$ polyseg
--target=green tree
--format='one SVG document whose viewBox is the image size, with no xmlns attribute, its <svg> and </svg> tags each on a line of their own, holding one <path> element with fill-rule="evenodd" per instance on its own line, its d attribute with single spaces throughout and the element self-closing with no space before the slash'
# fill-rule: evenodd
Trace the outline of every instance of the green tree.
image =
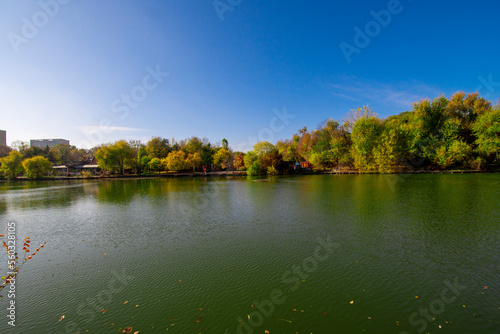
<svg viewBox="0 0 500 334">
<path fill-rule="evenodd" d="M 158 158 L 153 158 L 149 161 L 148 165 L 150 169 L 151 170 L 160 173 L 160 171 L 162 168 L 162 161 Z"/>
<path fill-rule="evenodd" d="M 168 139 L 164 139 L 160 137 L 154 137 L 146 143 L 146 151 L 148 156 L 152 158 L 157 158 L 162 159 L 168 156 L 169 152 L 171 152 L 172 148 L 170 147 Z"/>
<path fill-rule="evenodd" d="M 487 157 L 494 157 L 498 163 L 500 160 L 500 106 L 479 116 L 472 127 L 476 139 L 475 143 L 479 152 Z"/>
<path fill-rule="evenodd" d="M 136 154 L 133 149 L 128 142 L 124 140 L 120 140 L 111 145 L 105 145 L 98 149 L 95 155 L 98 161 L 99 166 L 103 169 L 112 172 L 118 171 L 123 175 L 126 168 L 131 168 L 134 166 Z"/>
<path fill-rule="evenodd" d="M 244 159 L 244 165 L 247 169 L 252 166 L 254 162 L 258 160 L 257 154 L 253 151 L 249 151 L 245 154 Z"/>
<path fill-rule="evenodd" d="M 249 151 L 245 154 L 244 159 L 244 163 L 245 167 L 247 170 L 247 175 L 257 175 L 262 174 L 261 169 L 261 167 L 259 163 L 257 154 L 253 151 Z"/>
<path fill-rule="evenodd" d="M 193 154 L 197 153 L 201 155 L 202 153 L 203 148 L 204 144 L 198 137 L 192 137 L 183 145 L 182 150 L 187 154 Z"/>
<path fill-rule="evenodd" d="M 371 170 L 375 169 L 376 165 L 374 157 L 374 150 L 378 144 L 379 138 L 383 130 L 383 125 L 379 118 L 374 116 L 369 116 L 367 117 L 363 117 L 357 120 L 352 129 L 352 144 L 351 153 L 355 167 L 361 170 L 366 169 Z"/>
<path fill-rule="evenodd" d="M 201 157 L 204 165 L 207 166 L 213 164 L 213 155 L 214 155 L 216 151 L 213 149 L 212 148 L 210 143 L 204 143 L 202 150 Z"/>
<path fill-rule="evenodd" d="M 15 179 L 19 173 L 23 172 L 22 157 L 21 153 L 17 151 L 11 151 L 8 156 L 0 159 L 0 165 L 1 163 L 0 169 L 6 178 L 11 179 Z"/>
<path fill-rule="evenodd" d="M 24 160 L 22 164 L 24 168 L 28 179 L 37 179 L 42 177 L 46 174 L 52 170 L 52 164 L 49 160 L 44 157 L 40 156 L 35 156 L 35 157 Z"/>
<path fill-rule="evenodd" d="M 383 123 L 383 129 L 378 141 L 378 143 L 373 152 L 374 159 L 379 171 L 383 173 L 388 172 L 395 172 L 397 166 L 401 165 L 401 163 L 409 159 L 408 133 L 405 130 L 405 125 L 404 118 L 400 117 L 393 117 L 386 119 Z"/>
<path fill-rule="evenodd" d="M 37 156 L 44 156 L 45 152 L 43 149 L 35 146 L 30 147 L 25 148 L 21 151 L 19 152 L 22 154 L 23 160 Z"/>
<path fill-rule="evenodd" d="M 247 169 L 247 175 L 252 176 L 254 176 L 262 174 L 262 171 L 258 161 L 253 161 L 253 162 Z"/>
<path fill-rule="evenodd" d="M 69 155 L 71 151 L 71 146 L 67 144 L 57 144 L 59 145 L 55 145 L 53 149 L 56 153 L 57 161 L 56 163 L 59 165 L 68 164 L 69 162 Z"/>
</svg>

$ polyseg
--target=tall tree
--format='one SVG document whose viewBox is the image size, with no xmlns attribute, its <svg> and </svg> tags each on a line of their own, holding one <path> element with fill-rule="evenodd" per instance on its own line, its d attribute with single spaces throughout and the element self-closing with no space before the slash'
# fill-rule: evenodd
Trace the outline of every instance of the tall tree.
<svg viewBox="0 0 500 334">
<path fill-rule="evenodd" d="M 362 170 L 366 169 L 371 170 L 375 169 L 376 165 L 374 158 L 374 150 L 378 144 L 378 141 L 383 129 L 382 123 L 378 117 L 370 116 L 366 117 L 363 117 L 357 120 L 352 129 L 352 143 L 351 154 L 353 158 L 355 167 Z"/>
</svg>

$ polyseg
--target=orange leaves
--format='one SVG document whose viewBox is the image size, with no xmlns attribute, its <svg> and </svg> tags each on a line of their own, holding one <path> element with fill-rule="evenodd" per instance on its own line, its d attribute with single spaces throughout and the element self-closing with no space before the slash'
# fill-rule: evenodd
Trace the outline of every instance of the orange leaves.
<svg viewBox="0 0 500 334">
<path fill-rule="evenodd" d="M 31 242 L 30 237 L 26 237 L 23 241 L 23 247 L 22 249 L 26 255 L 20 258 L 24 261 L 18 264 L 18 254 L 16 251 L 16 247 L 17 245 L 13 237 L 13 233 L 9 232 L 8 239 L 8 244 L 2 239 L 2 247 L 4 247 L 9 257 L 8 267 L 11 272 L 6 278 L 6 280 L 0 286 L 0 291 L 5 288 L 10 281 L 15 279 L 21 268 L 25 262 L 32 259 L 32 257 L 36 255 L 40 248 L 37 248 L 36 251 L 31 254 L 29 249 Z M 44 248 L 46 243 L 45 242 L 39 247 Z M 0 234 L 0 237 L 5 237 L 5 234 Z M 62 316 L 59 321 L 63 320 L 65 316 Z M 20 243 L 19 246 L 20 249 Z"/>
</svg>

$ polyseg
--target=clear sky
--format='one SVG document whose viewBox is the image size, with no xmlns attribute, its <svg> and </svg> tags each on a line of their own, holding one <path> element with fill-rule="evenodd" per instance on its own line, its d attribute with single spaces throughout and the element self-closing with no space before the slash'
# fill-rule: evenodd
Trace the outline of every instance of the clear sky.
<svg viewBox="0 0 500 334">
<path fill-rule="evenodd" d="M 35 1 L 2 0 L 0 7 L 0 129 L 7 130 L 7 142 L 43 138 L 66 138 L 74 145 L 85 148 L 120 139 L 138 139 L 145 142 L 153 136 L 181 139 L 193 136 L 206 137 L 214 143 L 227 138 L 231 147 L 245 150 L 257 140 L 288 138 L 304 125 L 313 130 L 326 118 L 343 119 L 350 109 L 368 104 L 382 117 L 409 110 L 412 102 L 426 97 L 449 96 L 459 90 L 470 92 L 479 90 L 483 96 L 497 103 L 500 96 L 500 19 L 500 3 L 496 0 L 473 1 L 377 0 L 342 1 L 194 0 L 46 0 Z"/>
</svg>

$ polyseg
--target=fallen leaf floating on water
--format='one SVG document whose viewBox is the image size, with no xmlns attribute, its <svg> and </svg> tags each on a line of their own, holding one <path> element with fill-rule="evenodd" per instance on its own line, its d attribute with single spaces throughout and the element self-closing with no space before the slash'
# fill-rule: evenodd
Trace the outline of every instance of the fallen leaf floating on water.
<svg viewBox="0 0 500 334">
<path fill-rule="evenodd" d="M 127 304 L 128 302 L 129 301 L 125 301 L 124 303 L 123 301 L 123 304 Z"/>
<path fill-rule="evenodd" d="M 132 333 L 132 329 L 133 327 L 131 326 L 129 327 L 125 327 L 122 332 L 123 333 Z"/>
<path fill-rule="evenodd" d="M 62 321 L 65 317 L 65 315 L 62 315 L 59 320 L 60 321 Z"/>
<path fill-rule="evenodd" d="M 102 309 L 101 311 L 103 314 L 109 310 L 107 309 Z"/>
<path fill-rule="evenodd" d="M 267 334 L 271 333 L 267 330 L 266 329 L 264 333 Z"/>
<path fill-rule="evenodd" d="M 350 304 L 353 304 L 354 302 L 354 300 L 352 300 L 351 299 Z"/>
<path fill-rule="evenodd" d="M 484 286 L 483 289 L 488 289 L 488 287 L 486 286 Z"/>
</svg>

